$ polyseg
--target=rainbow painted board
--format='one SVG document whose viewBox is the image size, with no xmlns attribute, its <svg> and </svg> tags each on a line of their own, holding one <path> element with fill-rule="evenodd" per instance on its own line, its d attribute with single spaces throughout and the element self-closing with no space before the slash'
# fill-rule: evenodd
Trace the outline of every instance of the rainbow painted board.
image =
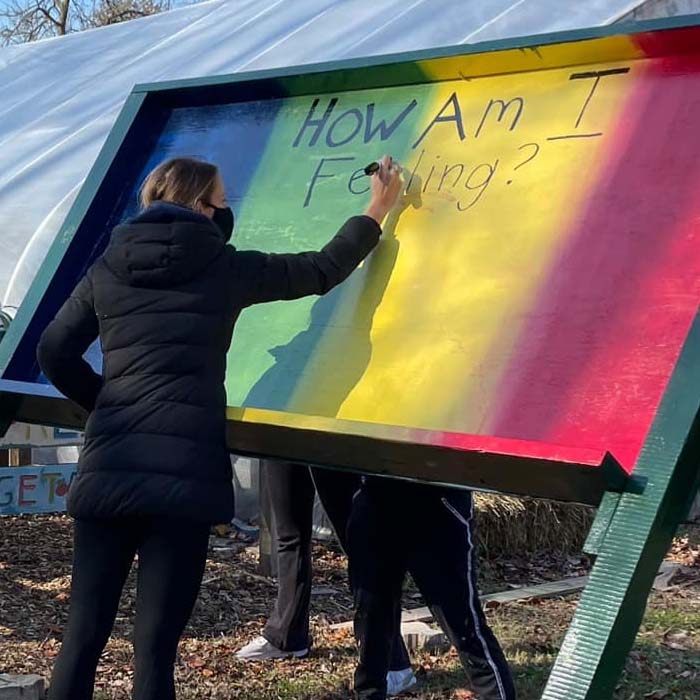
<svg viewBox="0 0 700 700">
<path fill-rule="evenodd" d="M 298 251 L 321 248 L 346 217 L 362 211 L 369 195 L 364 165 L 388 151 L 404 165 L 406 185 L 401 204 L 386 222 L 380 246 L 350 279 L 325 297 L 263 305 L 245 311 L 238 324 L 228 364 L 229 445 L 235 451 L 597 504 L 606 489 L 622 490 L 637 461 L 700 302 L 700 28 L 670 26 L 627 35 L 601 30 L 308 68 L 136 87 L 0 351 L 0 368 L 17 403 L 28 389 L 51 399 L 51 389 L 43 389 L 33 355 L 37 335 L 104 244 L 112 226 L 136 210 L 136 192 L 148 169 L 175 154 L 198 155 L 220 164 L 237 220 L 235 245 L 269 251 Z"/>
<path fill-rule="evenodd" d="M 236 245 L 272 251 L 299 251 L 322 246 L 345 217 L 363 210 L 369 184 L 361 169 L 387 151 L 407 169 L 402 203 L 388 219 L 380 246 L 352 277 L 326 297 L 264 305 L 245 311 L 235 333 L 226 386 L 229 400 L 228 443 L 233 451 L 440 482 L 600 504 L 586 547 L 597 558 L 541 700 L 606 700 L 611 697 L 636 634 L 656 571 L 700 483 L 700 16 L 372 59 L 295 69 L 135 87 L 0 348 L 0 433 L 13 420 L 78 428 L 86 416 L 43 381 L 34 358 L 38 336 L 107 241 L 110 229 L 136 209 L 135 192 L 148 169 L 175 153 L 201 156 L 219 162 L 237 215 Z M 99 367 L 99 348 L 91 348 L 89 359 Z"/>
</svg>

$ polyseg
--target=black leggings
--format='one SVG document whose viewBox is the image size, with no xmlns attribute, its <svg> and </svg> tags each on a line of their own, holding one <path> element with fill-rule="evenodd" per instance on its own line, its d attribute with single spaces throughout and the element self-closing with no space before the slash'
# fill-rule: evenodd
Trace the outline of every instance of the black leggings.
<svg viewBox="0 0 700 700">
<path fill-rule="evenodd" d="M 475 693 L 482 700 L 515 700 L 516 694 L 507 660 L 483 613 L 478 593 L 472 494 L 467 491 L 377 477 L 367 477 L 353 503 L 353 510 L 348 527 L 350 575 L 356 603 L 355 631 L 359 644 L 359 663 L 354 677 L 357 700 L 386 700 L 386 673 L 390 666 L 396 622 L 405 574 L 409 572 L 439 624 L 457 650 Z"/>
<path fill-rule="evenodd" d="M 276 531 L 278 566 L 278 594 L 274 608 L 263 631 L 263 636 L 277 648 L 287 651 L 301 650 L 310 646 L 309 629 L 309 611 L 312 582 L 312 560 L 311 551 L 314 497 L 316 492 L 343 548 L 347 551 L 347 525 L 352 511 L 353 497 L 360 487 L 360 477 L 351 473 L 319 468 L 309 468 L 302 464 L 262 461 L 261 466 L 261 496 L 268 500 L 272 516 L 272 527 Z M 402 670 L 410 667 L 410 658 L 400 634 L 400 601 L 396 608 L 395 633 L 393 637 L 390 670 Z"/>
<path fill-rule="evenodd" d="M 50 700 L 91 700 L 97 664 L 113 627 L 121 592 L 135 556 L 139 556 L 134 644 L 135 664 L 133 700 L 175 700 L 173 671 L 178 642 L 190 616 L 199 591 L 207 554 L 209 524 L 165 518 L 124 518 L 98 520 L 76 520 L 74 534 L 74 558 L 69 619 L 61 650 L 54 667 L 49 694 Z"/>
</svg>

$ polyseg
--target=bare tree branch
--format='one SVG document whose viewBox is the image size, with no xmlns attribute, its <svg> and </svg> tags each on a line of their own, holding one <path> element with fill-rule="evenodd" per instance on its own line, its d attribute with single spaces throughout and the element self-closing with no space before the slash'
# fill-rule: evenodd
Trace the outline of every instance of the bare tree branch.
<svg viewBox="0 0 700 700">
<path fill-rule="evenodd" d="M 59 27 L 59 23 L 51 14 L 49 10 L 42 6 L 38 6 L 35 10 L 35 12 L 39 12 L 41 14 L 46 18 L 48 22 L 52 24 L 58 28 Z"/>
<path fill-rule="evenodd" d="M 89 19 L 89 26 L 95 27 L 103 26 L 159 13 L 169 8 L 170 3 L 165 0 L 102 0 L 97 3 L 94 11 Z"/>
<path fill-rule="evenodd" d="M 59 36 L 78 30 L 103 26 L 158 13 L 171 8 L 171 0 L 11 0 L 0 8 L 0 44 L 5 45 L 23 43 L 53 36 Z"/>
</svg>

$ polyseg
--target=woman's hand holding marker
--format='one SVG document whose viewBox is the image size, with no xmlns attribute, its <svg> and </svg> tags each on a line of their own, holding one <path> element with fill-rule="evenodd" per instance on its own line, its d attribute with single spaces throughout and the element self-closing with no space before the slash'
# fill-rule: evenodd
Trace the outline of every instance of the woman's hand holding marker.
<svg viewBox="0 0 700 700">
<path fill-rule="evenodd" d="M 379 225 L 397 202 L 401 188 L 402 183 L 400 175 L 401 171 L 401 166 L 388 155 L 385 155 L 379 163 L 372 163 L 365 168 L 365 173 L 372 177 L 371 194 L 371 200 L 364 214 L 376 220 Z"/>
</svg>

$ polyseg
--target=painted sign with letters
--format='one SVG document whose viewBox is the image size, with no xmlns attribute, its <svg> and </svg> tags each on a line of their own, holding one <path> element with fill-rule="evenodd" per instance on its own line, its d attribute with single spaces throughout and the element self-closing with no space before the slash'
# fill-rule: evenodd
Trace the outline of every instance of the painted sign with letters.
<svg viewBox="0 0 700 700">
<path fill-rule="evenodd" d="M 37 466 L 0 468 L 0 515 L 12 515 L 32 513 L 47 513 L 62 512 L 66 510 L 66 496 L 77 469 L 76 464 L 60 464 Z"/>
</svg>

